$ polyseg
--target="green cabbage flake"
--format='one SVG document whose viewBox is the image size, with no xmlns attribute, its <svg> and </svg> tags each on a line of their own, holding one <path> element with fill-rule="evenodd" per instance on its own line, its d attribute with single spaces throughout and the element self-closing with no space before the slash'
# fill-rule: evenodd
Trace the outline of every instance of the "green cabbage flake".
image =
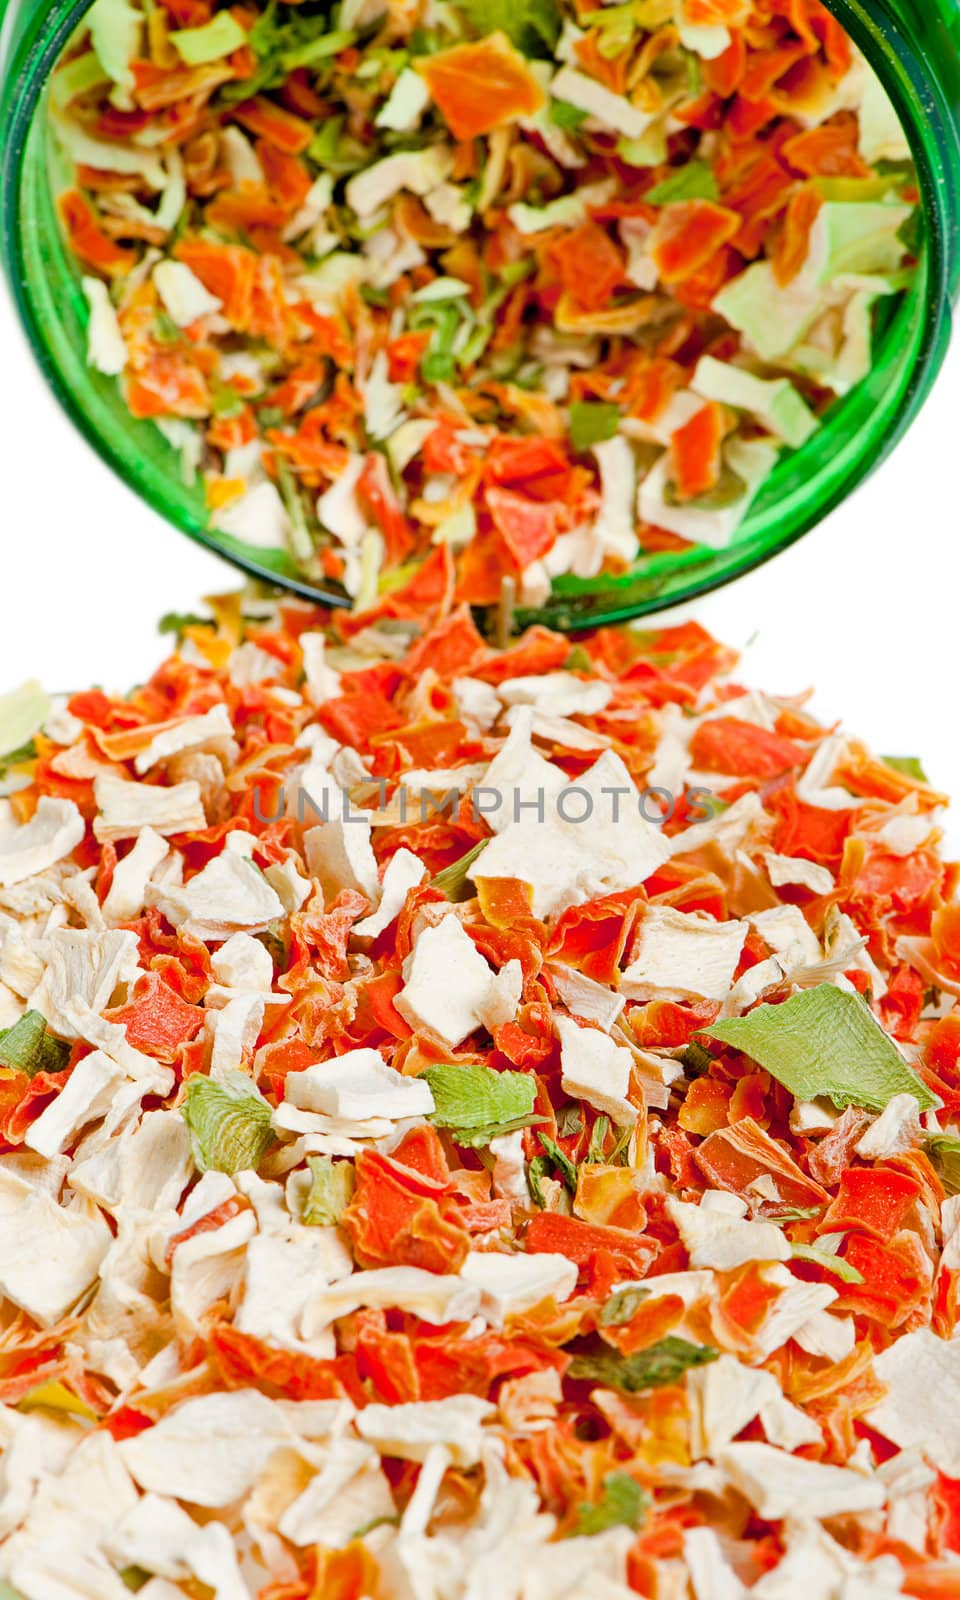
<svg viewBox="0 0 960 1600">
<path fill-rule="evenodd" d="M 471 1130 L 494 1128 L 529 1117 L 533 1111 L 536 1091 L 534 1080 L 522 1072 L 502 1071 L 476 1064 L 444 1063 L 428 1068 L 424 1074 L 433 1094 L 435 1105 L 431 1120 L 438 1126 L 454 1129 Z"/>
<path fill-rule="evenodd" d="M 144 23 L 144 14 L 127 0 L 96 0 L 88 14 L 91 41 L 103 70 L 114 83 L 128 89 L 133 85 L 132 62 L 140 52 Z"/>
<path fill-rule="evenodd" d="M 561 15 L 554 0 L 461 0 L 460 7 L 480 37 L 499 31 L 506 33 L 516 47 L 528 56 L 551 56 L 561 30 Z"/>
<path fill-rule="evenodd" d="M 574 402 L 569 409 L 569 432 L 574 451 L 581 454 L 595 444 L 614 437 L 618 429 L 620 418 L 620 409 L 615 403 L 599 402 Z"/>
<path fill-rule="evenodd" d="M 632 1529 L 638 1528 L 645 1522 L 650 1499 L 637 1481 L 627 1471 L 617 1470 L 603 1476 L 601 1497 L 594 1503 L 581 1503 L 578 1508 L 577 1521 L 573 1533 L 578 1536 L 589 1536 L 599 1534 L 617 1526 L 625 1526 Z"/>
<path fill-rule="evenodd" d="M 230 11 L 221 11 L 209 22 L 201 26 L 172 32 L 170 36 L 171 41 L 184 63 L 191 67 L 207 64 L 224 58 L 248 43 L 248 34 L 236 20 Z"/>
<path fill-rule="evenodd" d="M 57 1039 L 48 1032 L 44 1017 L 37 1010 L 28 1010 L 9 1028 L 0 1031 L 0 1065 L 32 1078 L 42 1072 L 55 1073 L 64 1069 L 69 1061 L 71 1047 L 68 1042 Z"/>
<path fill-rule="evenodd" d="M 926 1148 L 936 1168 L 947 1194 L 952 1196 L 960 1193 L 960 1139 L 955 1136 L 938 1134 L 931 1137 L 927 1142 Z"/>
<path fill-rule="evenodd" d="M 34 736 L 42 727 L 51 710 L 50 699 L 37 680 L 29 680 L 18 688 L 0 697 L 0 760 L 4 760 L 27 747 Z"/>
<path fill-rule="evenodd" d="M 709 163 L 704 161 L 690 160 L 670 172 L 668 176 L 643 196 L 645 202 L 658 206 L 699 199 L 715 202 L 719 200 L 719 190 L 714 172 Z"/>
<path fill-rule="evenodd" d="M 880 758 L 888 767 L 906 776 L 926 784 L 930 782 L 920 759 L 915 756 L 902 756 L 884 755 Z"/>
<path fill-rule="evenodd" d="M 271 1106 L 248 1077 L 240 1072 L 232 1072 L 221 1083 L 201 1074 L 194 1074 L 187 1080 L 185 1099 L 181 1109 L 190 1132 L 195 1164 L 201 1172 L 213 1170 L 232 1174 L 244 1170 L 256 1169 L 274 1138 L 271 1125 Z"/>
<path fill-rule="evenodd" d="M 880 1113 L 897 1094 L 910 1093 L 925 1111 L 941 1103 L 907 1063 L 859 995 L 826 983 L 797 993 L 780 1005 L 762 1004 L 743 1017 L 727 1019 L 701 1031 L 706 1036 L 745 1053 L 802 1102 L 827 1097 L 840 1109 L 853 1105 Z"/>
<path fill-rule="evenodd" d="M 308 1156 L 307 1163 L 311 1178 L 310 1188 L 303 1206 L 302 1217 L 303 1224 L 315 1226 L 331 1226 L 337 1223 L 350 1203 L 355 1185 L 355 1173 L 351 1161 L 334 1162 L 329 1156 Z"/>
</svg>

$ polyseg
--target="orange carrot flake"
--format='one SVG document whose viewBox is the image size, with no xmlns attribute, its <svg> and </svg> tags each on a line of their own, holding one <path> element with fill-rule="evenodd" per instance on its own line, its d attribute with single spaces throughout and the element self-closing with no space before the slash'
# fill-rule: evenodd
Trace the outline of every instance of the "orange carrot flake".
<svg viewBox="0 0 960 1600">
<path fill-rule="evenodd" d="M 417 69 L 425 80 L 434 101 L 455 137 L 464 140 L 485 134 L 520 117 L 533 116 L 545 103 L 544 92 L 521 55 L 502 32 L 497 32 L 482 41 L 456 46 L 417 63 Z"/>
</svg>

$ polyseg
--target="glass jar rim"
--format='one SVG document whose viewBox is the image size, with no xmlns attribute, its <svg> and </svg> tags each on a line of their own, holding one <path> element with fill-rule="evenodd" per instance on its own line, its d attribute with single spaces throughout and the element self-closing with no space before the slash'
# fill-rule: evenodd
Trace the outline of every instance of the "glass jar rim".
<svg viewBox="0 0 960 1600">
<path fill-rule="evenodd" d="M 695 599 L 760 566 L 798 540 L 846 498 L 893 449 L 915 419 L 934 382 L 947 349 L 960 276 L 960 251 L 955 216 L 960 214 L 960 96 L 945 91 L 925 49 L 920 47 L 900 9 L 911 0 L 823 0 L 878 74 L 902 122 L 916 166 L 924 223 L 922 315 L 909 369 L 884 425 L 871 432 L 868 423 L 870 396 L 857 396 L 870 377 L 837 402 L 811 446 L 833 426 L 838 439 L 845 438 L 840 423 L 859 414 L 861 431 L 870 433 L 869 446 L 854 448 L 826 481 L 826 492 L 813 502 L 804 473 L 786 500 L 781 493 L 783 462 L 775 473 L 769 495 L 760 496 L 765 525 L 755 529 L 756 511 L 749 516 L 742 537 L 720 552 L 693 547 L 689 556 L 646 556 L 642 573 L 603 580 L 573 580 L 542 609 L 518 614 L 519 620 L 544 620 L 561 630 L 622 621 Z M 0 245 L 15 304 L 33 352 L 57 400 L 104 462 L 179 531 L 253 576 L 317 603 L 341 607 L 351 603 L 341 594 L 304 581 L 289 569 L 272 570 L 240 543 L 212 530 L 205 519 L 190 518 L 139 481 L 124 450 L 92 421 L 58 365 L 36 312 L 29 273 L 25 268 L 25 231 L 22 213 L 23 159 L 48 79 L 62 51 L 93 0 L 71 0 L 57 7 L 35 0 L 26 29 L 16 38 L 18 0 L 0 0 L 0 60 L 5 133 L 0 170 Z M 960 31 L 943 13 L 952 0 L 929 0 L 930 9 L 942 23 L 960 92 Z M 900 316 L 887 331 L 887 344 L 898 334 Z M 810 445 L 786 459 L 803 463 Z M 919 304 L 920 286 L 907 294 Z M 882 391 L 873 397 L 878 407 L 885 399 Z"/>
</svg>

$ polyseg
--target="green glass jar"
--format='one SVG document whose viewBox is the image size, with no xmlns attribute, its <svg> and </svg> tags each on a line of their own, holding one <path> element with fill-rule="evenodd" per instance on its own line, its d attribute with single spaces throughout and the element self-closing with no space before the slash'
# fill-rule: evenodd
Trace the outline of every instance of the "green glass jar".
<svg viewBox="0 0 960 1600">
<path fill-rule="evenodd" d="M 554 626 L 569 628 L 625 619 L 673 605 L 726 583 L 777 553 L 809 530 L 863 481 L 903 437 L 928 394 L 947 350 L 960 267 L 960 0 L 824 0 L 878 73 L 905 126 L 918 171 L 926 231 L 919 272 L 877 338 L 872 373 L 832 408 L 825 423 L 802 449 L 784 457 L 731 546 L 716 552 L 699 548 L 646 556 L 629 575 L 619 579 L 563 580 L 540 615 Z M 249 547 L 209 528 L 201 488 L 182 483 L 177 457 L 154 426 L 130 418 L 114 380 L 91 371 L 86 364 L 86 306 L 76 265 L 65 248 L 51 197 L 49 164 L 54 158 L 46 133 L 45 91 L 54 64 L 91 0 L 0 0 L 0 127 L 2 131 L 2 247 L 4 264 L 30 343 L 59 401 L 104 460 L 153 507 L 183 532 L 262 580 L 277 581 L 302 594 L 341 602 L 298 581 L 282 552 L 252 559 Z"/>
</svg>

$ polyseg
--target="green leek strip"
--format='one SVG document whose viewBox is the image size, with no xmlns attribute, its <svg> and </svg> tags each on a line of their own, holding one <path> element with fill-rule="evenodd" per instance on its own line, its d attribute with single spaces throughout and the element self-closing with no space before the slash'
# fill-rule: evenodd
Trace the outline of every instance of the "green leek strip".
<svg viewBox="0 0 960 1600">
<path fill-rule="evenodd" d="M 469 898 L 471 891 L 467 888 L 469 870 L 489 841 L 484 838 L 457 860 L 436 874 L 431 881 L 431 886 L 439 890 L 450 900 L 456 902 Z"/>
<path fill-rule="evenodd" d="M 357 36 L 352 30 L 336 30 L 319 37 L 283 54 L 282 61 L 286 70 L 290 72 L 336 55 L 353 45 Z"/>
</svg>

